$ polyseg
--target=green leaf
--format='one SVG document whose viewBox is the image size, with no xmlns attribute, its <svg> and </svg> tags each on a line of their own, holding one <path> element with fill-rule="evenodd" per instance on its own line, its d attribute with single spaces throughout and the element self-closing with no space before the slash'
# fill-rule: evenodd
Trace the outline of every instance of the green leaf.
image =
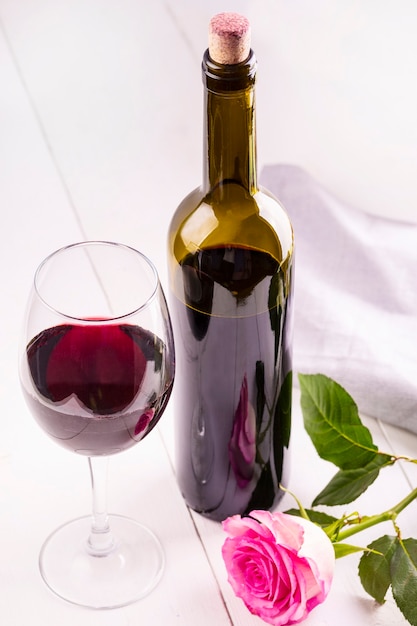
<svg viewBox="0 0 417 626">
<path fill-rule="evenodd" d="M 311 439 L 320 457 L 333 463 L 341 469 L 355 469 L 368 464 L 374 459 L 378 449 L 374 444 L 369 430 L 363 425 L 359 417 L 357 406 L 351 396 L 337 383 L 331 379 L 321 374 L 309 375 L 299 374 L 299 378 L 301 390 L 301 406 L 303 414 L 305 428 Z"/>
<path fill-rule="evenodd" d="M 313 522 L 324 528 L 338 521 L 335 517 L 331 516 L 326 513 L 318 511 L 311 509 L 304 509 L 307 514 L 308 518 Z M 290 515 L 301 517 L 301 510 L 293 508 L 284 512 Z"/>
<path fill-rule="evenodd" d="M 399 542 L 391 561 L 391 582 L 394 599 L 405 618 L 409 621 L 412 626 L 417 626 L 417 540 L 413 538 L 410 538 Z"/>
<path fill-rule="evenodd" d="M 322 504 L 331 506 L 350 503 L 358 497 L 375 481 L 379 474 L 380 469 L 392 464 L 394 461 L 389 455 L 381 454 L 377 454 L 366 466 L 357 469 L 341 470 L 336 474 L 322 491 L 317 495 L 312 504 L 314 506 Z"/>
<path fill-rule="evenodd" d="M 381 537 L 367 546 L 369 550 L 361 558 L 359 565 L 359 574 L 361 582 L 366 592 L 374 598 L 378 603 L 383 604 L 385 600 L 385 596 L 391 583 L 391 573 L 390 566 L 393 555 L 398 545 L 398 537 L 386 535 Z"/>
<path fill-rule="evenodd" d="M 348 555 L 359 552 L 362 552 L 367 549 L 365 548 L 344 543 L 337 543 L 333 543 L 336 559 L 341 558 Z"/>
</svg>

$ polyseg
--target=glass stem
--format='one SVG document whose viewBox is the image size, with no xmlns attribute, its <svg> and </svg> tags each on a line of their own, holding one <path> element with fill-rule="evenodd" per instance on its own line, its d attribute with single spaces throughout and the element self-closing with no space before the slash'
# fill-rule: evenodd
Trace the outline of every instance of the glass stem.
<svg viewBox="0 0 417 626">
<path fill-rule="evenodd" d="M 109 460 L 107 456 L 88 457 L 92 487 L 92 522 L 91 531 L 87 541 L 87 548 L 89 553 L 94 556 L 105 556 L 109 554 L 115 546 L 114 539 L 110 529 L 109 520 L 107 509 L 107 484 L 108 464 Z"/>
</svg>

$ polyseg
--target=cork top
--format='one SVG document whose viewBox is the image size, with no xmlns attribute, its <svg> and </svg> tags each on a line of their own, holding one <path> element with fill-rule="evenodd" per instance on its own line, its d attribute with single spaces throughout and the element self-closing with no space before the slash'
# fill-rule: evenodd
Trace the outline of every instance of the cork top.
<svg viewBox="0 0 417 626">
<path fill-rule="evenodd" d="M 237 13 L 219 13 L 212 18 L 209 25 L 209 54 L 212 60 L 220 64 L 229 65 L 240 63 L 246 60 L 250 52 L 250 41 L 251 35 L 250 24 L 247 18 Z"/>
</svg>

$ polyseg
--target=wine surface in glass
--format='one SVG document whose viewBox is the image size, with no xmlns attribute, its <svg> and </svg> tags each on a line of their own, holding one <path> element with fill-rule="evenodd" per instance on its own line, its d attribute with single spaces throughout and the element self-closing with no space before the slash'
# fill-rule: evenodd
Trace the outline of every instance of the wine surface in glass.
<svg viewBox="0 0 417 626">
<path fill-rule="evenodd" d="M 171 393 L 173 373 L 173 365 L 164 372 L 164 344 L 156 335 L 136 325 L 99 323 L 82 325 L 65 324 L 46 329 L 30 341 L 26 350 L 31 386 L 25 385 L 25 395 L 32 411 L 41 427 L 58 443 L 75 452 L 91 456 L 116 453 L 132 446 L 150 432 L 161 416 Z"/>
</svg>

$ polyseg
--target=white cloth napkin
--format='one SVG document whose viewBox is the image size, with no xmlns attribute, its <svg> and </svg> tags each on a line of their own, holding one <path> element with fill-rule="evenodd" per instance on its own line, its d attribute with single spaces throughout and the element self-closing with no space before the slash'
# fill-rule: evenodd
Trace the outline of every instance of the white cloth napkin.
<svg viewBox="0 0 417 626">
<path fill-rule="evenodd" d="M 285 207 L 294 227 L 295 239 L 295 293 L 294 372 L 323 373 L 335 379 L 350 393 L 358 405 L 360 412 L 417 432 L 417 224 L 410 224 L 367 214 L 344 204 L 329 194 L 303 170 L 295 166 L 273 165 L 263 168 L 260 179 L 261 183 L 279 198 Z"/>
</svg>

